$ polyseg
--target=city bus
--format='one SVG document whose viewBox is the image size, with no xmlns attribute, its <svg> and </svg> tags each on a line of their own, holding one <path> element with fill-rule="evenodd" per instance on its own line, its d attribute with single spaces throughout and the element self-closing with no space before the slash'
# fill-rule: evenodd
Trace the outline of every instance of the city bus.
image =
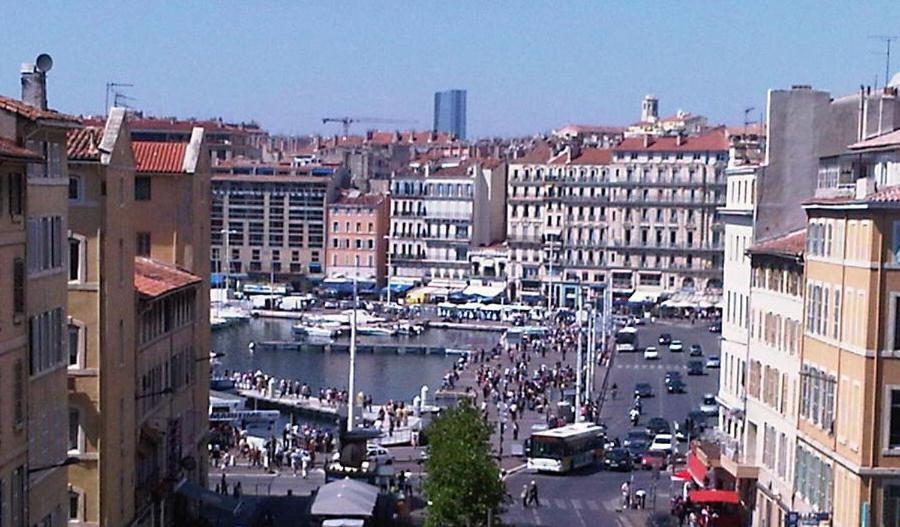
<svg viewBox="0 0 900 527">
<path fill-rule="evenodd" d="M 630 326 L 622 329 L 615 334 L 615 348 L 616 352 L 631 352 L 638 351 L 638 341 L 637 328 Z"/>
<path fill-rule="evenodd" d="M 593 464 L 603 456 L 604 433 L 601 427 L 593 423 L 576 423 L 565 426 L 533 433 L 530 438 L 526 441 L 525 448 L 527 459 L 527 468 L 545 472 L 563 473 Z"/>
</svg>

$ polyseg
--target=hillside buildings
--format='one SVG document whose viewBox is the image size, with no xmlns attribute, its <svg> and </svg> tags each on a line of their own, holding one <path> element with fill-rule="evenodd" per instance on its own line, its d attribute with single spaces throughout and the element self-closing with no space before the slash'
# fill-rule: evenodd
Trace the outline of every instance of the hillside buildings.
<svg viewBox="0 0 900 527">
<path fill-rule="evenodd" d="M 460 139 L 466 140 L 466 129 L 467 111 L 466 102 L 467 94 L 466 90 L 454 89 L 435 93 L 434 98 L 434 111 L 433 130 L 440 132 L 448 132 Z"/>
</svg>

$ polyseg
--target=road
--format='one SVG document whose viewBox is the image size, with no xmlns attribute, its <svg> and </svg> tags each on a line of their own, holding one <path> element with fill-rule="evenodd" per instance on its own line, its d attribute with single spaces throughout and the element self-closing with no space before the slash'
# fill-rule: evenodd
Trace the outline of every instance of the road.
<svg viewBox="0 0 900 527">
<path fill-rule="evenodd" d="M 719 335 L 708 333 L 707 325 L 663 321 L 639 327 L 638 336 L 641 348 L 651 344 L 660 350 L 660 360 L 646 361 L 641 353 L 618 354 L 613 358 L 608 384 L 618 384 L 618 399 L 605 403 L 601 415 L 607 424 L 610 436 L 623 438 L 632 427 L 627 414 L 632 402 L 631 392 L 636 383 L 645 382 L 651 384 L 656 395 L 643 403 L 642 424 L 654 416 L 683 421 L 687 413 L 698 406 L 705 393 L 715 393 L 718 388 L 718 370 L 706 370 L 707 375 L 687 377 L 686 363 L 697 358 L 688 357 L 687 351 L 692 344 L 701 344 L 705 357 L 719 355 Z M 656 489 L 656 510 L 668 511 L 670 496 L 678 490 L 665 472 L 655 481 L 653 472 L 637 470 L 630 474 L 593 469 L 563 476 L 518 472 L 507 479 L 507 490 L 515 499 L 502 519 L 509 524 L 519 526 L 549 525 L 586 527 L 596 525 L 627 527 L 643 527 L 648 512 L 642 511 L 620 511 L 620 486 L 624 481 L 633 479 L 632 488 L 648 490 L 647 509 L 653 511 L 652 488 Z M 685 394 L 666 394 L 663 375 L 670 370 L 681 370 L 688 386 Z M 518 498 L 523 486 L 532 480 L 537 481 L 542 507 L 525 509 Z M 673 353 L 656 342 L 663 331 L 684 342 L 685 353 Z"/>
</svg>

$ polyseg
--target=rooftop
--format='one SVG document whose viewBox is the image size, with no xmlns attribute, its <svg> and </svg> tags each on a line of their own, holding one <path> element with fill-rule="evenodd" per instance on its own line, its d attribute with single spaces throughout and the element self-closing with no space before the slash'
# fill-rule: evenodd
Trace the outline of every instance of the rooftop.
<svg viewBox="0 0 900 527">
<path fill-rule="evenodd" d="M 642 151 L 657 152 L 696 152 L 729 151 L 730 144 L 724 127 L 719 127 L 699 136 L 682 136 L 680 146 L 676 136 L 663 136 L 649 139 L 647 146 L 644 145 L 645 138 L 641 137 L 627 138 L 612 149 L 616 152 L 638 152 Z"/>
<path fill-rule="evenodd" d="M 80 161 L 98 161 L 100 158 L 99 146 L 103 137 L 103 128 L 95 126 L 87 126 L 83 128 L 70 130 L 67 135 L 67 156 L 69 160 Z"/>
<path fill-rule="evenodd" d="M 44 110 L 30 105 L 19 100 L 0 95 L 0 109 L 8 111 L 33 121 L 42 120 L 50 120 L 74 123 L 79 123 L 82 121 L 77 117 L 60 113 L 54 110 Z"/>
<path fill-rule="evenodd" d="M 364 194 L 355 190 L 344 191 L 338 199 L 338 200 L 331 205 L 338 206 L 362 206 L 373 207 L 377 206 L 383 202 L 385 198 L 384 194 L 372 193 Z"/>
<path fill-rule="evenodd" d="M 166 173 L 173 174 L 182 173 L 188 142 L 158 142 L 134 141 L 132 145 L 135 161 L 136 171 L 140 173 Z"/>
<path fill-rule="evenodd" d="M 551 146 L 545 141 L 541 141 L 536 144 L 522 157 L 510 160 L 511 163 L 520 164 L 543 164 L 548 162 L 554 155 Z"/>
<path fill-rule="evenodd" d="M 552 160 L 550 163 L 558 165 L 603 165 L 610 164 L 612 160 L 612 150 L 608 149 L 594 148 L 583 148 L 574 159 L 568 160 L 566 153 L 564 152 Z"/>
<path fill-rule="evenodd" d="M 852 144 L 847 147 L 851 150 L 858 150 L 877 149 L 900 146 L 900 129 L 893 131 Z"/>
<path fill-rule="evenodd" d="M 140 296 L 148 298 L 155 298 L 182 288 L 201 282 L 201 278 L 186 271 L 174 265 L 143 257 L 136 257 L 134 263 L 134 286 Z"/>
<path fill-rule="evenodd" d="M 761 241 L 750 247 L 747 251 L 753 254 L 770 254 L 796 256 L 801 256 L 804 252 L 806 245 L 806 229 L 802 229 L 791 233 Z"/>
<path fill-rule="evenodd" d="M 32 151 L 17 145 L 14 141 L 0 137 L 0 159 L 12 159 L 30 161 L 37 161 L 43 159 L 42 156 Z"/>
</svg>

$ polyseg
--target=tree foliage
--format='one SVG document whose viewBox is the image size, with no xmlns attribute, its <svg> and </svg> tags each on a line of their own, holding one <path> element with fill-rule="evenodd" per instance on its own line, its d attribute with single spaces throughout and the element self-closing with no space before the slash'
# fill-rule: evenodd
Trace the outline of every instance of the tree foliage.
<svg viewBox="0 0 900 527">
<path fill-rule="evenodd" d="M 487 524 L 488 511 L 498 512 L 505 496 L 505 487 L 499 476 L 499 468 L 491 453 L 490 445 L 491 429 L 483 420 L 479 411 L 466 402 L 457 408 L 448 410 L 433 422 L 427 429 L 430 447 L 429 456 L 426 462 L 427 478 L 425 482 L 425 489 L 429 503 L 425 527 L 471 527 Z"/>
</svg>

